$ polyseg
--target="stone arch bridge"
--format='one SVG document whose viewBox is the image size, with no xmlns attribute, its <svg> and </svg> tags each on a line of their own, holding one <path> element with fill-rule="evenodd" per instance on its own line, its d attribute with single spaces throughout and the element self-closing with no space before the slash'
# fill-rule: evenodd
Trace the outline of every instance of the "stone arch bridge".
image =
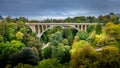
<svg viewBox="0 0 120 68">
<path fill-rule="evenodd" d="M 41 37 L 42 34 L 47 30 L 52 28 L 56 26 L 67 27 L 71 27 L 77 29 L 79 31 L 86 31 L 87 27 L 91 25 L 97 25 L 97 23 L 26 23 L 31 29 L 33 32 L 37 33 L 37 37 Z"/>
</svg>

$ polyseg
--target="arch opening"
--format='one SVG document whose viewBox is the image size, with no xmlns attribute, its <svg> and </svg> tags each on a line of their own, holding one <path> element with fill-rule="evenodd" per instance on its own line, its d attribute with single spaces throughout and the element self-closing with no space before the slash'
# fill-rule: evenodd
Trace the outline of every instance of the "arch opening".
<svg viewBox="0 0 120 68">
<path fill-rule="evenodd" d="M 72 40 L 73 38 L 76 34 L 79 30 L 73 27 L 69 26 L 53 26 L 55 27 L 51 27 L 47 28 L 44 32 L 43 31 L 39 37 L 43 44 L 44 42 L 45 44 L 49 42 L 49 40 L 50 36 L 56 32 L 61 31 L 59 32 L 63 33 L 63 38 L 67 38 L 65 37 L 70 36 L 68 34 L 72 34 L 73 37 L 72 36 Z M 69 33 L 66 32 L 70 32 L 71 33 Z M 64 33 L 68 33 L 67 34 L 66 34 Z"/>
</svg>

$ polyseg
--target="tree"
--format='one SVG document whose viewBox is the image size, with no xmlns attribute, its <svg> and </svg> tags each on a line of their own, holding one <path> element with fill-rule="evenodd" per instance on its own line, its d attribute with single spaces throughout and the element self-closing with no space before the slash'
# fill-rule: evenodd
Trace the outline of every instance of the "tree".
<svg viewBox="0 0 120 68">
<path fill-rule="evenodd" d="M 34 68 L 32 65 L 19 63 L 19 64 L 14 67 L 15 68 Z"/>
<path fill-rule="evenodd" d="M 71 62 L 71 68 L 97 68 L 98 63 L 99 64 L 97 60 L 98 58 L 97 59 L 98 55 L 97 52 L 93 49 L 89 43 L 83 40 L 79 41 L 81 42 L 76 42 L 72 45 L 71 54 L 71 59 L 70 64 Z"/>
<path fill-rule="evenodd" d="M 106 37 L 107 39 L 106 34 L 105 36 L 103 32 L 102 34 L 98 35 L 95 35 L 95 37 L 94 44 L 98 47 L 108 46 L 105 44 Z"/>
<path fill-rule="evenodd" d="M 98 17 L 99 23 L 105 23 L 103 22 L 104 16 L 101 15 Z"/>
<path fill-rule="evenodd" d="M 96 35 L 96 31 L 91 31 L 93 32 L 89 33 L 89 36 L 87 40 L 90 44 L 91 42 L 91 45 L 96 45 L 95 39 Z"/>
<path fill-rule="evenodd" d="M 36 47 L 38 51 L 39 55 L 39 58 L 41 61 L 42 57 L 42 52 L 41 47 L 42 49 L 42 43 L 38 40 L 40 39 L 30 36 L 32 35 L 27 34 L 25 36 L 24 34 L 23 40 L 24 44 L 28 47 Z"/>
<path fill-rule="evenodd" d="M 87 29 L 86 32 L 89 33 L 94 32 L 92 31 L 96 28 L 95 27 L 94 25 L 90 25 Z"/>
<path fill-rule="evenodd" d="M 39 21 L 37 20 L 30 20 L 27 22 L 32 23 L 39 23 Z"/>
<path fill-rule="evenodd" d="M 78 31 L 80 32 L 77 32 L 76 36 L 80 37 L 79 38 L 79 40 L 87 40 L 88 36 L 89 36 L 88 33 L 82 31 Z"/>
<path fill-rule="evenodd" d="M 69 43 L 67 44 L 71 45 L 74 38 L 74 32 L 75 34 L 77 33 L 72 31 L 74 30 L 71 28 L 64 28 L 63 33 L 63 38 L 67 39 Z M 76 31 L 75 29 L 74 31 Z"/>
<path fill-rule="evenodd" d="M 14 40 L 10 42 L 8 42 L 5 44 L 4 45 L 4 46 L 8 46 L 4 49 L 3 48 L 2 55 L 8 57 L 9 57 L 13 54 L 18 52 L 23 48 L 25 47 L 25 44 L 19 41 L 15 40 Z"/>
<path fill-rule="evenodd" d="M 39 60 L 39 56 L 35 54 L 37 53 L 32 49 L 33 48 L 28 47 L 25 48 L 21 51 L 12 55 L 11 58 L 11 62 L 12 66 L 14 66 L 19 63 L 29 64 L 33 65 L 37 65 L 39 63 L 37 63 Z"/>
<path fill-rule="evenodd" d="M 5 65 L 9 63 L 10 63 L 10 56 L 11 56 L 16 53 L 20 51 L 21 50 L 23 50 L 21 49 L 25 47 L 25 44 L 19 41 L 15 40 L 12 40 L 14 41 L 3 43 L 1 44 L 0 49 L 1 53 L 0 51 L 1 54 L 0 59 L 0 67 L 4 68 Z"/>
<path fill-rule="evenodd" d="M 24 22 L 24 23 L 28 22 L 28 19 L 24 17 L 19 17 L 18 20 L 18 22 Z"/>
<path fill-rule="evenodd" d="M 63 36 L 61 32 L 57 31 L 59 32 L 54 33 L 56 34 L 52 34 L 51 38 L 50 36 L 50 45 L 57 46 L 58 46 L 58 44 L 62 42 L 63 38 L 62 36 Z"/>
<path fill-rule="evenodd" d="M 119 43 L 120 45 L 120 25 L 116 25 L 112 23 L 108 23 L 104 26 L 103 31 L 106 35 L 105 44 L 108 45 L 114 45 L 118 47 L 119 48 L 120 48 Z"/>
<path fill-rule="evenodd" d="M 118 48 L 110 46 L 103 48 L 100 52 L 100 57 L 99 55 L 100 59 L 99 57 L 100 61 L 99 66 L 101 68 L 119 68 L 120 67 L 119 63 L 120 65 L 120 56 Z"/>
<path fill-rule="evenodd" d="M 69 62 L 70 60 L 70 56 L 69 49 L 70 51 L 70 46 L 59 45 L 57 48 L 53 46 L 52 49 L 52 53 L 51 57 L 54 58 L 58 59 L 58 61 L 59 59 L 61 64 L 62 62 L 62 64 L 66 62 Z"/>
<path fill-rule="evenodd" d="M 72 18 L 69 17 L 65 19 L 66 24 L 67 23 L 71 23 L 72 22 Z"/>
<path fill-rule="evenodd" d="M 41 60 L 43 61 L 39 62 L 38 68 L 56 68 L 54 67 L 58 68 L 61 68 L 61 63 L 60 65 L 59 60 L 55 59 L 47 59 L 45 60 Z"/>
<path fill-rule="evenodd" d="M 0 43 L 4 42 L 4 39 L 2 35 L 0 35 Z"/>
<path fill-rule="evenodd" d="M 16 22 L 15 19 L 14 20 L 11 16 L 7 16 L 3 21 L 5 23 L 15 23 Z"/>
<path fill-rule="evenodd" d="M 19 32 L 16 33 L 16 37 L 18 40 L 22 40 L 23 38 L 23 33 Z"/>
<path fill-rule="evenodd" d="M 43 58 L 46 59 L 51 58 L 52 54 L 52 47 L 50 46 L 47 47 L 42 50 L 42 52 Z"/>
<path fill-rule="evenodd" d="M 67 39 L 63 39 L 62 43 L 65 45 L 69 45 L 69 43 Z"/>
<path fill-rule="evenodd" d="M 78 42 L 79 41 L 79 37 L 77 36 L 75 36 L 73 42 L 74 44 L 74 42 Z"/>
<path fill-rule="evenodd" d="M 96 34 L 101 34 L 102 32 L 102 26 L 99 22 L 96 26 L 95 31 L 96 29 Z"/>
</svg>

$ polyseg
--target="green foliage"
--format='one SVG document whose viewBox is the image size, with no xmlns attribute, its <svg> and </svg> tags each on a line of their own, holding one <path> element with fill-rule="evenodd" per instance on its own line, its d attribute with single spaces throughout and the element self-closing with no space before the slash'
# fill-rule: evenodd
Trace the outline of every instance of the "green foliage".
<svg viewBox="0 0 120 68">
<path fill-rule="evenodd" d="M 28 22 L 28 19 L 24 17 L 19 17 L 18 20 L 18 22 L 26 22 L 24 23 Z"/>
<path fill-rule="evenodd" d="M 70 22 L 77 23 L 82 23 L 86 22 L 93 23 L 98 23 L 98 25 L 96 25 L 96 27 L 92 25 L 87 28 L 87 32 L 81 32 L 83 31 L 77 32 L 77 30 L 70 28 L 55 27 L 45 32 L 42 37 L 41 40 L 43 43 L 47 43 L 50 42 L 49 46 L 45 48 L 42 51 L 42 45 L 38 38 L 36 38 L 36 34 L 31 32 L 31 29 L 24 23 L 28 22 L 27 18 L 22 17 L 18 18 L 6 17 L 3 22 L 4 23 L 0 23 L 0 68 L 4 68 L 6 65 L 6 68 L 69 68 L 69 61 L 70 61 L 71 66 L 70 68 L 119 68 L 120 66 L 120 56 L 119 52 L 120 48 L 120 31 L 119 18 L 116 14 L 112 13 L 109 14 L 104 16 L 101 15 L 97 18 L 90 16 L 86 17 L 84 16 L 80 16 L 71 18 L 69 17 L 64 20 L 48 19 L 47 19 L 41 22 L 62 22 L 72 23 Z M 100 51 L 95 50 L 91 45 L 93 45 L 96 47 L 102 47 Z M 102 26 L 99 24 L 102 23 L 105 25 L 102 29 Z M 72 47 L 71 51 L 70 49 L 70 45 L 73 44 Z M 34 20 L 30 22 L 39 22 Z M 44 60 L 40 61 L 42 58 L 42 56 Z M 36 66 L 31 66 L 33 65 L 38 65 Z M 111 46 L 115 46 L 116 47 L 111 47 Z M 70 50 L 70 54 L 69 52 Z M 71 57 L 70 55 L 71 53 Z M 39 61 L 39 65 L 38 63 Z"/>
<path fill-rule="evenodd" d="M 4 40 L 4 39 L 2 35 L 0 35 L 0 43 L 5 41 Z"/>
<path fill-rule="evenodd" d="M 61 28 L 55 27 L 51 30 L 52 29 L 49 29 L 43 33 L 43 34 L 40 39 L 43 43 L 46 43 L 50 41 L 50 39 L 51 35 L 57 31 L 61 31 Z M 54 30 L 53 31 L 53 29 L 54 29 Z"/>
<path fill-rule="evenodd" d="M 106 24 L 106 23 L 111 21 L 112 22 L 115 24 L 118 24 L 120 21 L 119 20 L 119 16 L 117 14 L 111 13 L 109 14 L 104 16 L 100 15 L 99 18 L 98 16 L 99 22 Z"/>
<path fill-rule="evenodd" d="M 79 41 L 79 37 L 78 36 L 74 36 L 73 44 L 74 42 L 78 42 Z"/>
<path fill-rule="evenodd" d="M 108 46 L 105 44 L 105 42 L 107 37 L 105 37 L 107 36 L 103 33 L 99 35 L 95 35 L 95 37 L 94 44 L 98 47 Z"/>
<path fill-rule="evenodd" d="M 97 52 L 93 49 L 89 43 L 83 40 L 82 41 L 74 43 L 72 46 L 71 53 L 71 62 L 70 60 L 71 64 L 71 67 L 74 68 L 97 68 L 98 61 L 97 60 Z"/>
<path fill-rule="evenodd" d="M 41 37 L 41 41 L 44 43 L 50 42 L 50 41 L 54 39 L 52 38 L 50 38 L 54 36 L 55 39 L 55 33 L 59 32 L 59 33 L 63 34 L 61 36 L 61 38 L 68 40 L 68 45 L 71 45 L 74 37 L 76 34 L 77 30 L 74 29 L 69 27 L 67 28 L 68 27 L 64 28 L 63 28 L 59 26 L 55 27 L 44 32 L 44 33 Z M 56 42 L 57 42 L 57 41 L 56 40 Z"/>
<path fill-rule="evenodd" d="M 39 60 L 38 54 L 37 56 L 35 50 L 31 49 L 33 48 L 27 47 L 25 48 L 21 51 L 12 55 L 10 58 L 11 58 L 11 62 L 12 66 L 13 66 L 19 63 L 29 64 L 34 65 L 39 64 L 37 63 Z"/>
<path fill-rule="evenodd" d="M 14 19 L 10 16 L 9 16 L 5 18 L 3 22 L 7 23 L 11 23 L 16 22 L 15 19 Z"/>
<path fill-rule="evenodd" d="M 76 36 L 80 37 L 79 38 L 79 40 L 87 40 L 88 36 L 89 36 L 88 33 L 82 31 L 78 31 L 80 32 L 77 32 Z"/>
<path fill-rule="evenodd" d="M 111 23 L 107 23 L 104 28 L 104 32 L 111 37 L 113 37 L 117 39 L 120 39 L 119 37 L 120 35 L 120 25 L 114 25 L 114 24 L 110 22 Z"/>
<path fill-rule="evenodd" d="M 13 63 L 19 63 L 19 60 L 16 60 L 15 59 L 14 57 L 14 61 L 16 62 L 13 62 L 13 60 L 11 60 L 11 58 L 13 55 L 17 56 L 17 59 L 18 59 L 18 54 L 19 55 L 19 58 L 20 59 L 21 56 L 25 58 L 26 57 L 21 55 L 24 55 L 22 54 L 19 54 L 19 51 L 21 53 L 21 51 L 24 47 L 28 46 L 27 47 L 33 48 L 32 49 L 34 52 L 35 57 L 38 59 L 37 61 L 41 59 L 42 59 L 41 50 L 42 45 L 40 41 L 35 37 L 36 35 L 32 33 L 31 29 L 25 24 L 27 21 L 27 19 L 23 17 L 17 18 L 8 17 L 4 19 L 3 23 L 0 23 L 0 68 L 4 68 L 6 65 L 7 64 Z M 36 63 L 38 62 L 35 62 L 32 64 Z M 12 66 L 14 65 L 16 64 L 12 64 Z M 34 61 L 36 61 L 35 59 Z"/>
<path fill-rule="evenodd" d="M 111 46 L 104 47 L 104 48 L 99 51 L 98 52 L 93 49 L 90 44 L 84 41 L 79 41 L 81 42 L 75 42 L 72 47 L 71 52 L 71 61 L 70 59 L 71 67 L 74 68 L 118 68 L 120 67 L 119 63 L 120 65 L 120 56 L 118 48 Z"/>
<path fill-rule="evenodd" d="M 11 55 L 15 53 L 20 51 L 21 49 L 25 47 L 25 44 L 19 41 L 13 40 L 13 41 L 5 43 L 4 46 L 6 46 L 6 48 L 4 48 L 2 52 L 3 56 L 9 57 Z"/>
<path fill-rule="evenodd" d="M 69 17 L 65 19 L 65 23 L 69 23 L 74 22 L 71 20 L 73 19 Z"/>
<path fill-rule="evenodd" d="M 70 46 L 66 46 L 60 45 L 56 48 L 57 47 L 52 47 L 52 53 L 51 57 L 54 58 L 58 59 L 59 61 L 60 59 L 60 63 L 62 63 L 69 62 L 70 58 L 70 52 L 69 54 Z"/>
<path fill-rule="evenodd" d="M 4 67 L 6 68 L 11 68 L 11 64 L 10 66 L 9 64 Z"/>
<path fill-rule="evenodd" d="M 109 46 L 104 48 L 100 51 L 100 57 L 99 55 L 100 59 L 99 57 L 100 61 L 99 66 L 101 68 L 119 68 L 120 66 L 120 56 L 118 48 Z"/>
<path fill-rule="evenodd" d="M 68 45 L 71 45 L 73 41 L 75 34 L 76 36 L 77 30 L 70 28 L 64 28 L 63 33 L 63 39 L 64 37 L 67 41 L 68 39 L 69 44 L 68 42 Z"/>
<path fill-rule="evenodd" d="M 10 41 L 15 39 L 15 29 L 11 28 L 9 28 L 8 31 L 9 35 L 8 33 L 8 38 Z"/>
<path fill-rule="evenodd" d="M 3 40 L 4 42 L 14 40 L 18 40 L 18 37 L 21 39 L 22 39 L 22 37 L 20 38 L 21 35 L 17 37 L 16 39 L 16 36 L 17 32 L 20 32 L 24 34 L 22 35 L 27 34 L 31 34 L 30 31 L 30 29 L 26 26 L 25 25 L 22 21 L 21 25 L 20 23 L 0 23 L 0 35 L 4 36 L 3 37 Z"/>
<path fill-rule="evenodd" d="M 96 45 L 95 37 L 96 35 L 96 31 L 94 31 L 90 33 L 88 39 L 87 39 L 90 44 L 91 42 L 91 45 Z"/>
<path fill-rule="evenodd" d="M 15 68 L 36 68 L 32 66 L 32 65 L 19 63 L 19 64 L 14 67 Z"/>
<path fill-rule="evenodd" d="M 4 67 L 6 64 L 10 63 L 10 56 L 11 56 L 16 53 L 17 53 L 26 46 L 25 45 L 25 44 L 19 41 L 13 40 L 14 41 L 3 43 L 1 43 L 0 48 L 0 55 L 1 53 L 0 58 L 0 67 Z"/>
<path fill-rule="evenodd" d="M 61 65 L 57 59 L 48 59 L 44 60 L 41 60 L 43 61 L 39 62 L 38 68 L 61 68 Z"/>
<path fill-rule="evenodd" d="M 102 26 L 99 22 L 96 26 L 95 31 L 96 29 L 96 34 L 101 34 L 102 32 Z"/>
<path fill-rule="evenodd" d="M 94 25 L 90 25 L 87 29 L 86 31 L 87 33 L 91 33 L 95 28 L 95 26 Z"/>
<path fill-rule="evenodd" d="M 23 33 L 19 32 L 16 33 L 16 37 L 18 40 L 22 40 L 23 38 Z"/>
<path fill-rule="evenodd" d="M 72 53 L 70 54 L 75 54 L 76 50 L 79 48 L 80 48 L 85 45 L 90 45 L 88 42 L 84 40 L 80 40 L 79 42 L 74 42 L 72 46 L 72 48 L 70 52 Z"/>
<path fill-rule="evenodd" d="M 52 34 L 51 38 L 50 36 L 50 45 L 58 46 L 59 43 L 62 42 L 63 38 L 62 36 L 63 36 L 61 32 L 57 31 L 59 32 L 54 33 L 56 34 Z"/>
<path fill-rule="evenodd" d="M 106 24 L 106 23 L 111 21 L 112 22 L 115 24 L 119 24 L 120 23 L 119 19 L 119 15 L 112 12 L 110 14 L 104 15 L 99 15 L 98 18 L 97 18 L 93 16 L 78 16 L 71 18 L 72 17 L 67 17 L 67 18 L 63 20 L 55 19 L 47 19 L 40 22 L 42 23 L 57 23 L 55 22 L 60 23 L 102 23 Z"/>
<path fill-rule="evenodd" d="M 52 52 L 52 50 L 51 46 L 47 46 L 49 47 L 44 48 L 42 51 L 43 58 L 46 59 L 51 58 Z"/>
<path fill-rule="evenodd" d="M 114 23 L 110 22 L 106 24 L 103 28 L 103 34 L 104 32 L 106 36 L 105 39 L 105 45 L 113 45 L 119 48 L 120 50 L 120 45 L 119 47 L 120 41 L 120 25 L 112 24 Z"/>
<path fill-rule="evenodd" d="M 62 43 L 65 45 L 69 45 L 69 43 L 67 39 L 63 39 Z"/>
<path fill-rule="evenodd" d="M 36 47 L 32 47 L 32 49 L 37 59 L 38 58 L 39 60 L 39 53 L 37 48 Z"/>
<path fill-rule="evenodd" d="M 42 53 L 41 49 L 42 45 L 40 41 L 38 41 L 40 40 L 36 38 L 31 36 L 32 35 L 26 34 L 25 36 L 24 34 L 23 41 L 27 47 L 36 47 L 38 51 L 39 55 L 39 59 L 42 59 Z"/>
</svg>

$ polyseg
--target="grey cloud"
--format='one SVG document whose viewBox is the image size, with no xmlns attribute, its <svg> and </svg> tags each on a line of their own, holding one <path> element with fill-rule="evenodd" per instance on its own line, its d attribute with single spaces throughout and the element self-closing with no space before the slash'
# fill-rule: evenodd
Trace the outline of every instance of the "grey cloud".
<svg viewBox="0 0 120 68">
<path fill-rule="evenodd" d="M 0 0 L 0 14 L 2 14 L 6 16 L 8 15 L 15 16 L 70 16 L 85 15 L 96 15 L 105 14 L 111 12 L 115 12 L 119 13 L 120 9 L 120 1 L 118 0 Z"/>
</svg>

